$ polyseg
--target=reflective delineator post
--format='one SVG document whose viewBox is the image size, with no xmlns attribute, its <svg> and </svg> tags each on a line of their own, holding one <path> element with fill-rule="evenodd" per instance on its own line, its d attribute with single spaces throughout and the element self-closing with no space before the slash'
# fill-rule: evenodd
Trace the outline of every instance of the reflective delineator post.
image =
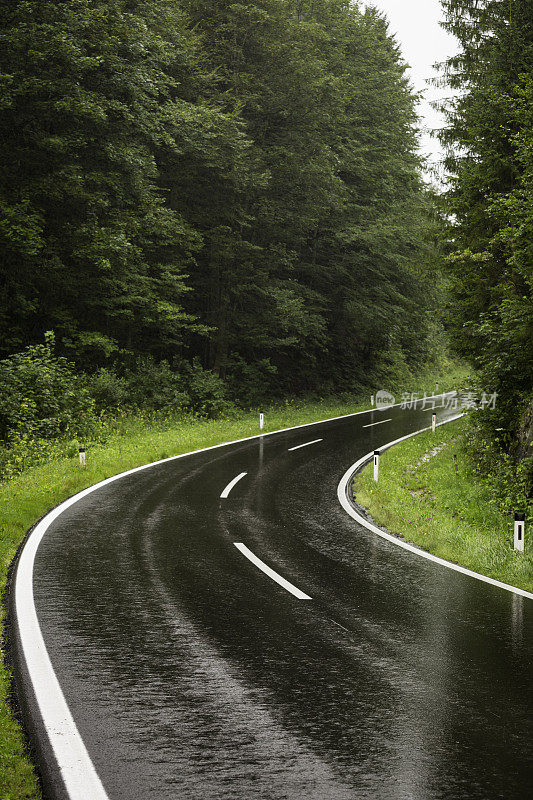
<svg viewBox="0 0 533 800">
<path fill-rule="evenodd" d="M 379 451 L 375 450 L 377 451 L 374 451 L 374 481 L 378 483 L 379 473 Z"/>
<path fill-rule="evenodd" d="M 262 413 L 260 413 L 259 417 L 259 421 L 260 429 L 262 430 L 264 426 L 264 414 Z"/>
<path fill-rule="evenodd" d="M 525 514 L 521 512 L 516 512 L 514 519 L 514 550 L 524 553 L 525 526 Z"/>
<path fill-rule="evenodd" d="M 435 393 L 437 396 L 439 389 L 439 384 L 437 381 L 435 384 Z"/>
<path fill-rule="evenodd" d="M 86 465 L 85 448 L 79 448 L 79 461 L 80 467 L 85 467 Z"/>
<path fill-rule="evenodd" d="M 374 404 L 374 395 L 371 395 L 371 405 L 373 408 Z"/>
<path fill-rule="evenodd" d="M 436 427 L 436 414 L 433 413 L 432 416 L 432 432 L 435 433 Z"/>
</svg>

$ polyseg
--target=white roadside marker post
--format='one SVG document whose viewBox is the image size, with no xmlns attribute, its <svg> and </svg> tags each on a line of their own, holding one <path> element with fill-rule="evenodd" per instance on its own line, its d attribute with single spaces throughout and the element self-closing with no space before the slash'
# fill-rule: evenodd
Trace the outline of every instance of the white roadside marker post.
<svg viewBox="0 0 533 800">
<path fill-rule="evenodd" d="M 514 516 L 514 550 L 523 553 L 524 551 L 525 527 L 525 514 L 520 512 L 516 512 Z"/>
<path fill-rule="evenodd" d="M 432 415 L 432 432 L 435 433 L 436 427 L 436 415 L 434 412 Z"/>
<path fill-rule="evenodd" d="M 371 405 L 373 408 L 374 404 L 374 395 L 371 395 Z"/>
<path fill-rule="evenodd" d="M 374 481 L 378 483 L 379 473 L 379 451 L 375 450 L 377 451 L 374 451 Z"/>
<path fill-rule="evenodd" d="M 79 448 L 79 463 L 80 467 L 85 467 L 86 463 L 85 448 Z"/>
<path fill-rule="evenodd" d="M 264 414 L 262 413 L 260 413 L 259 418 L 259 425 L 261 430 L 263 429 L 264 425 Z"/>
<path fill-rule="evenodd" d="M 435 393 L 437 396 L 439 389 L 439 384 L 437 381 L 435 384 Z"/>
</svg>

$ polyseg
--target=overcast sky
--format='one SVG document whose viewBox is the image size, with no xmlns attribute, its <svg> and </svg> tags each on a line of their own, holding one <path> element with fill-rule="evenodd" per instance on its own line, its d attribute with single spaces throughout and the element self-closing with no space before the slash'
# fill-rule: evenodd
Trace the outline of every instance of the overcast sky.
<svg viewBox="0 0 533 800">
<path fill-rule="evenodd" d="M 419 110 L 424 128 L 422 143 L 422 150 L 433 163 L 439 163 L 442 154 L 439 142 L 428 133 L 430 129 L 439 127 L 443 124 L 441 115 L 430 107 L 430 101 L 448 95 L 450 90 L 428 86 L 426 81 L 437 74 L 433 68 L 433 63 L 442 61 L 457 51 L 456 40 L 439 26 L 439 22 L 442 18 L 442 10 L 439 0 L 373 0 L 369 2 L 365 1 L 365 5 L 372 5 L 384 11 L 389 19 L 391 33 L 395 34 L 403 53 L 404 58 L 411 68 L 411 80 L 417 90 L 423 90 L 425 94 Z"/>
</svg>

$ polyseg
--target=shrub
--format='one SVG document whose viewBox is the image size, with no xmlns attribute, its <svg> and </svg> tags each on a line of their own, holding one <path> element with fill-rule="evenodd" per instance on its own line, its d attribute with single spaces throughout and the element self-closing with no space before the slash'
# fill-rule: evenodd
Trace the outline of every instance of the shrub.
<svg viewBox="0 0 533 800">
<path fill-rule="evenodd" d="M 140 357 L 136 359 L 134 367 L 127 370 L 124 375 L 126 390 L 126 401 L 129 406 L 150 410 L 171 409 L 178 410 L 189 406 L 189 397 L 183 386 L 183 380 L 181 376 L 172 370 L 168 362 L 164 360 L 158 363 L 152 357 Z"/>
<path fill-rule="evenodd" d="M 199 361 L 195 359 L 191 365 L 187 365 L 184 378 L 187 392 L 189 396 L 188 409 L 199 415 L 214 418 L 229 412 L 234 407 L 226 398 L 226 390 L 224 382 L 211 371 L 203 369 Z"/>
<path fill-rule="evenodd" d="M 481 411 L 477 410 L 469 413 L 465 436 L 465 449 L 473 465 L 474 471 L 490 486 L 494 503 L 505 513 L 523 510 L 527 513 L 529 521 L 533 512 L 531 501 L 533 494 L 533 455 L 518 461 L 515 454 L 508 453 L 507 432 L 497 426 L 498 420 L 495 411 Z"/>
<path fill-rule="evenodd" d="M 106 391 L 108 400 L 112 400 L 112 389 L 116 392 L 115 397 L 124 397 L 125 404 L 131 407 L 148 410 L 178 410 L 191 411 L 197 415 L 213 418 L 229 411 L 233 406 L 227 401 L 225 385 L 212 371 L 203 369 L 197 358 L 191 363 L 183 361 L 174 369 L 164 360 L 158 363 L 150 357 L 137 359 L 134 367 L 127 370 L 122 379 L 102 370 L 95 377 L 95 386 L 100 388 L 100 394 L 95 398 L 97 402 L 105 400 L 104 388 Z"/>
<path fill-rule="evenodd" d="M 48 331 L 45 335 L 45 344 L 27 346 L 23 351 L 0 361 L 0 439 L 7 443 L 14 443 L 23 438 L 31 438 L 48 440 L 58 438 L 68 434 L 74 437 L 88 435 L 97 423 L 93 401 L 84 383 L 84 378 L 76 373 L 73 365 L 64 358 L 54 356 L 54 334 Z"/>
<path fill-rule="evenodd" d="M 248 407 L 256 407 L 272 399 L 280 388 L 276 385 L 277 367 L 270 363 L 270 359 L 259 359 L 249 363 L 237 355 L 233 355 L 228 367 L 227 382 L 231 396 L 236 398 L 237 402 Z M 282 396 L 286 395 L 283 391 Z"/>
<path fill-rule="evenodd" d="M 96 408 L 100 411 L 115 409 L 128 404 L 130 394 L 127 380 L 119 376 L 114 372 L 105 368 L 101 368 L 88 378 L 88 389 L 94 401 Z"/>
</svg>

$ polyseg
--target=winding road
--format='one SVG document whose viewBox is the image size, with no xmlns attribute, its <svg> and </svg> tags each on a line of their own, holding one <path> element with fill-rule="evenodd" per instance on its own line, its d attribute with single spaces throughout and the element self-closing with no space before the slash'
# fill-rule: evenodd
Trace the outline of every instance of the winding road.
<svg viewBox="0 0 533 800">
<path fill-rule="evenodd" d="M 165 461 L 124 476 L 82 496 L 56 516 L 35 548 L 33 577 L 16 576 L 14 620 L 23 627 L 32 580 L 36 614 L 45 649 L 36 646 L 35 663 L 50 664 L 58 685 L 43 668 L 28 675 L 28 646 L 14 635 L 19 692 L 27 727 L 32 733 L 48 796 L 76 800 L 322 800 L 524 800 L 531 790 L 530 729 L 533 601 L 421 558 L 359 526 L 338 503 L 337 486 L 346 469 L 366 452 L 430 424 L 431 410 L 406 411 L 395 406 L 255 438 Z M 50 744 L 68 714 L 54 699 L 57 689 L 66 702 L 81 749 L 74 758 L 73 774 L 86 754 L 97 778 L 71 780 Z M 41 718 L 48 701 L 57 721 Z M 66 759 L 72 743 L 63 737 Z M 455 413 L 442 408 L 439 420 Z"/>
</svg>

